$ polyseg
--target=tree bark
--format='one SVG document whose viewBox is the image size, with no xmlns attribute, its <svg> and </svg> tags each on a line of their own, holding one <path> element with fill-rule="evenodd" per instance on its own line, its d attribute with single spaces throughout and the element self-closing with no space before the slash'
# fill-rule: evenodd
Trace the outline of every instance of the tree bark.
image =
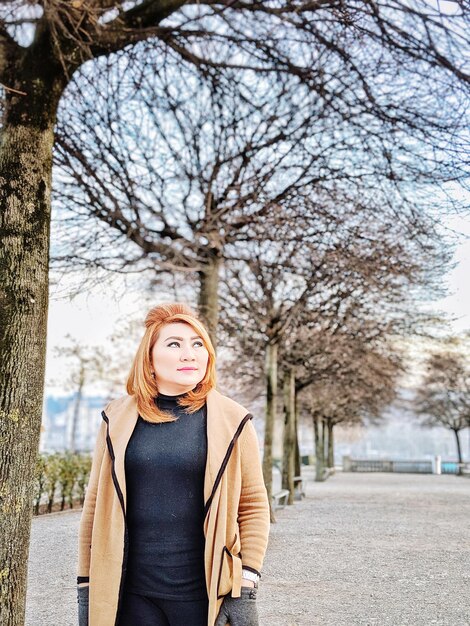
<svg viewBox="0 0 470 626">
<path fill-rule="evenodd" d="M 295 431 L 295 375 L 292 367 L 284 372 L 284 409 L 285 413 L 284 430 L 283 455 L 282 472 L 282 487 L 289 490 L 288 504 L 294 504 L 294 479 L 295 457 L 295 446 L 296 442 Z"/>
<path fill-rule="evenodd" d="M 275 521 L 272 505 L 272 467 L 273 456 L 272 452 L 274 427 L 276 416 L 277 386 L 277 360 L 278 348 L 277 344 L 268 342 L 266 352 L 266 368 L 265 372 L 266 378 L 266 405 L 265 424 L 264 443 L 263 466 L 263 474 L 267 492 L 270 507 L 271 521 Z"/>
<path fill-rule="evenodd" d="M 42 416 L 47 324 L 51 180 L 54 127 L 57 105 L 65 83 L 54 77 L 54 65 L 45 58 L 34 59 L 29 52 L 23 52 L 6 77 L 2 77 L 15 91 L 7 91 L 0 141 L 0 429 L 0 524 L 1 532 L 0 555 L 0 623 L 4 626 L 18 626 L 24 623 L 28 552 L 31 525 L 34 472 L 38 451 Z M 30 76 L 40 65 L 43 72 Z"/>
<path fill-rule="evenodd" d="M 217 348 L 217 331 L 219 310 L 218 299 L 219 273 L 221 262 L 221 257 L 217 251 L 208 256 L 206 268 L 199 272 L 200 288 L 198 298 L 198 307 L 200 316 L 207 328 L 215 349 Z"/>
</svg>

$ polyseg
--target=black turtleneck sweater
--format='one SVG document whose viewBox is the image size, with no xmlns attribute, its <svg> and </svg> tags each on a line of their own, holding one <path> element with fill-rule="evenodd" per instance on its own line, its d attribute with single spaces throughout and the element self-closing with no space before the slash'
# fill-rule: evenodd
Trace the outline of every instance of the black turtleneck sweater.
<svg viewBox="0 0 470 626">
<path fill-rule="evenodd" d="M 207 419 L 206 405 L 191 415 L 177 404 L 177 399 L 185 395 L 171 396 L 160 394 L 156 400 L 157 406 L 178 416 L 177 421 L 158 424 L 147 422 L 140 415 L 126 449 L 125 463 L 127 503 L 126 512 L 129 536 L 129 549 L 125 585 L 130 591 L 148 596 L 182 600 L 197 600 L 206 598 L 204 563 L 204 479 L 207 451 L 206 423 Z"/>
</svg>

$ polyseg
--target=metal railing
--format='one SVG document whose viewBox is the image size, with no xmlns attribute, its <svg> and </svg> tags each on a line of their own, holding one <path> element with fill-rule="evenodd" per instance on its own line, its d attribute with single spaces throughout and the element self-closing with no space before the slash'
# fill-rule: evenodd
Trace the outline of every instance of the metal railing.
<svg viewBox="0 0 470 626">
<path fill-rule="evenodd" d="M 384 472 L 407 473 L 459 474 L 459 467 L 461 475 L 465 473 L 470 469 L 470 464 L 464 463 L 460 466 L 458 462 L 454 461 L 442 460 L 439 455 L 433 459 L 400 460 L 386 459 L 353 459 L 348 456 L 343 456 L 343 472 Z"/>
</svg>

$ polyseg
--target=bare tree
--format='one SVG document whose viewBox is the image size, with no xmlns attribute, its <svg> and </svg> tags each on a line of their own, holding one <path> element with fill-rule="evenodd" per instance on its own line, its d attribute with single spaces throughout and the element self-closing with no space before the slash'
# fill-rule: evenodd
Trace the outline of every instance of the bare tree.
<svg viewBox="0 0 470 626">
<path fill-rule="evenodd" d="M 373 228 L 369 234 L 369 248 L 363 247 L 357 235 L 362 217 L 360 212 L 339 218 L 326 215 L 323 220 L 315 219 L 316 232 L 307 219 L 292 222 L 289 237 L 283 238 L 283 228 L 271 227 L 279 242 L 277 246 L 254 240 L 244 248 L 245 261 L 226 265 L 222 295 L 223 311 L 221 326 L 225 345 L 237 344 L 242 354 L 250 355 L 245 367 L 237 358 L 237 377 L 245 381 L 245 386 L 259 384 L 266 389 L 266 416 L 263 467 L 265 480 L 270 496 L 272 487 L 272 447 L 274 424 L 276 420 L 278 365 L 288 378 L 283 387 L 294 388 L 298 392 L 313 384 L 326 384 L 331 378 L 355 374 L 348 401 L 361 381 L 359 368 L 374 345 L 380 346 L 387 334 L 407 325 L 413 306 L 413 290 L 427 274 L 422 272 L 419 265 L 423 260 L 414 255 L 414 247 L 407 251 L 407 231 L 403 230 L 400 240 L 400 254 L 390 252 L 398 245 L 396 232 L 390 232 L 390 237 L 379 234 L 372 240 Z M 289 407 L 286 417 L 286 462 L 285 485 L 291 484 L 295 457 L 296 437 L 292 425 L 296 397 L 286 392 L 285 406 Z M 309 224 L 309 240 L 303 234 L 305 224 Z M 302 246 L 297 245 L 295 236 L 298 232 Z M 370 401 L 380 398 L 380 394 L 374 394 Z"/>
<path fill-rule="evenodd" d="M 65 389 L 73 390 L 74 396 L 74 403 L 70 428 L 69 440 L 67 443 L 67 449 L 72 453 L 76 451 L 76 443 L 80 412 L 84 393 L 86 386 L 103 378 L 103 374 L 106 369 L 106 360 L 104 352 L 100 348 L 83 345 L 69 334 L 65 337 L 66 343 L 61 346 L 56 346 L 55 351 L 56 355 L 65 358 L 67 365 L 67 374 L 64 380 L 61 381 Z"/>
<path fill-rule="evenodd" d="M 423 418 L 423 426 L 431 427 L 442 426 L 452 431 L 455 437 L 458 461 L 461 469 L 463 458 L 459 434 L 464 429 L 470 426 L 470 367 L 466 355 L 454 351 L 444 350 L 431 354 L 428 358 L 424 378 L 416 393 L 415 404 L 415 409 Z"/>
<path fill-rule="evenodd" d="M 300 95 L 293 89 L 289 92 L 285 84 L 247 85 L 242 94 L 235 79 L 231 82 L 225 79 L 222 86 L 210 84 L 192 68 L 185 68 L 180 62 L 157 67 L 134 68 L 132 76 L 139 86 L 135 93 L 113 73 L 117 93 L 88 97 L 97 87 L 90 83 L 93 77 L 72 86 L 65 98 L 82 104 L 81 109 L 66 108 L 56 131 L 56 160 L 60 184 L 54 201 L 58 211 L 62 245 L 54 251 L 55 268 L 102 266 L 120 272 L 149 271 L 151 275 L 178 271 L 183 278 L 191 274 L 199 281 L 197 295 L 200 313 L 206 322 L 216 343 L 218 281 L 222 262 L 232 257 L 235 244 L 249 240 L 252 226 L 263 222 L 269 213 L 276 212 L 282 217 L 280 208 L 286 199 L 295 195 L 297 189 L 311 184 L 311 166 L 317 155 L 307 158 L 303 146 L 310 133 L 309 124 L 315 97 L 307 92 L 301 107 L 296 103 Z"/>
</svg>

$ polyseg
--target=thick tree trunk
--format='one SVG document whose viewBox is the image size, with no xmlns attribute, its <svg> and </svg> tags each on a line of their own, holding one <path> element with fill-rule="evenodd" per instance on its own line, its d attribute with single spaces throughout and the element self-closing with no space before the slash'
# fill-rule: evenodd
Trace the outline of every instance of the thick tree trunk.
<svg viewBox="0 0 470 626">
<path fill-rule="evenodd" d="M 199 315 L 207 328 L 215 349 L 217 348 L 217 331 L 219 310 L 218 299 L 219 275 L 221 260 L 220 256 L 216 251 L 207 258 L 207 264 L 203 271 L 199 271 L 200 288 L 198 302 Z"/>
<path fill-rule="evenodd" d="M 9 86 L 27 94 L 7 93 L 0 142 L 0 523 L 1 532 L 0 553 L 0 625 L 5 626 L 19 626 L 24 623 L 28 552 L 32 511 L 33 479 L 38 451 L 42 415 L 47 326 L 50 212 L 53 133 L 57 105 L 63 86 L 51 78 L 55 67 L 45 59 L 34 59 L 25 53 L 7 77 Z M 39 64 L 47 69 L 48 76 L 30 75 Z"/>
<path fill-rule="evenodd" d="M 283 391 L 284 393 L 284 410 L 285 414 L 283 448 L 282 481 L 282 487 L 289 490 L 288 504 L 294 504 L 294 479 L 295 457 L 295 446 L 296 442 L 295 431 L 295 376 L 293 368 L 284 371 Z"/>
<path fill-rule="evenodd" d="M 275 521 L 272 506 L 272 466 L 273 456 L 272 452 L 274 427 L 276 416 L 277 386 L 277 361 L 278 347 L 276 343 L 267 343 L 265 372 L 266 380 L 266 404 L 265 427 L 264 442 L 263 465 L 263 474 L 269 501 L 271 516 L 271 521 Z"/>
</svg>

